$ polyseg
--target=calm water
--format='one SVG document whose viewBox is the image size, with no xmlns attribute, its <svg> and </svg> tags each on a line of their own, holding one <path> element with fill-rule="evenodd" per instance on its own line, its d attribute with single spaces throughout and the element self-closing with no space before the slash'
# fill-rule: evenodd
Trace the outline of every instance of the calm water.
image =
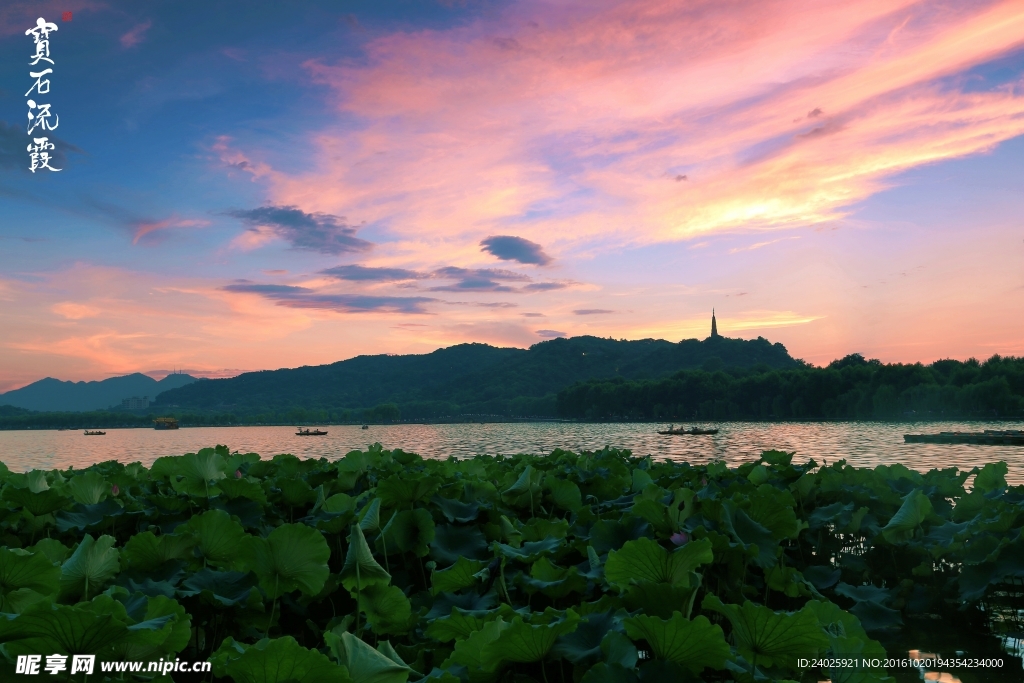
<svg viewBox="0 0 1024 683">
<path fill-rule="evenodd" d="M 797 452 L 797 457 L 832 462 L 841 458 L 856 466 L 901 463 L 918 470 L 956 466 L 964 469 L 1002 459 L 1009 464 L 1009 481 L 1024 484 L 1024 447 L 959 445 L 903 444 L 903 434 L 961 430 L 1021 429 L 1024 424 L 939 422 L 931 423 L 782 423 L 728 422 L 714 425 L 721 431 L 715 436 L 661 436 L 655 432 L 664 425 L 628 423 L 594 424 L 568 423 L 420 424 L 373 426 L 364 431 L 358 426 L 327 426 L 327 437 L 297 437 L 292 427 L 206 427 L 164 431 L 148 429 L 110 429 L 105 436 L 87 437 L 80 431 L 0 431 L 0 459 L 15 471 L 86 466 L 103 460 L 139 461 L 148 466 L 159 456 L 178 455 L 218 444 L 268 457 L 282 452 L 303 457 L 339 458 L 347 452 L 378 441 L 387 448 L 400 448 L 434 458 L 480 454 L 549 453 L 559 446 L 573 451 L 598 449 L 606 445 L 631 449 L 633 453 L 700 463 L 722 458 L 732 465 L 757 457 L 762 450 L 773 448 Z"/>
</svg>

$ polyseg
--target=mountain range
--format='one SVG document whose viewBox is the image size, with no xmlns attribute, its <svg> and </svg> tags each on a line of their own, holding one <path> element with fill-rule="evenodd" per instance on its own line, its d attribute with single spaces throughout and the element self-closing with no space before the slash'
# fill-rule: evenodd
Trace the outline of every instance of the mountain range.
<svg viewBox="0 0 1024 683">
<path fill-rule="evenodd" d="M 335 419 L 344 411 L 366 410 L 384 404 L 395 404 L 404 419 L 462 414 L 554 415 L 557 392 L 578 382 L 604 378 L 657 379 L 685 369 L 764 368 L 782 369 L 803 367 L 803 362 L 792 358 L 783 345 L 762 338 L 747 340 L 713 337 L 675 342 L 652 339 L 630 341 L 585 336 L 544 341 L 526 349 L 496 347 L 479 343 L 461 344 L 425 354 L 360 356 L 332 364 L 246 373 L 232 378 L 197 382 L 159 394 L 153 410 L 168 412 L 223 412 L 240 416 L 266 415 L 268 420 L 281 419 L 292 410 L 320 411 Z"/>
<path fill-rule="evenodd" d="M 149 396 L 150 401 L 163 392 L 195 382 L 197 378 L 184 374 L 171 374 L 158 381 L 140 372 L 98 381 L 63 381 L 48 377 L 21 388 L 0 394 L 0 406 L 7 405 L 35 411 L 61 411 L 76 412 L 100 410 L 119 405 L 124 398 Z"/>
</svg>

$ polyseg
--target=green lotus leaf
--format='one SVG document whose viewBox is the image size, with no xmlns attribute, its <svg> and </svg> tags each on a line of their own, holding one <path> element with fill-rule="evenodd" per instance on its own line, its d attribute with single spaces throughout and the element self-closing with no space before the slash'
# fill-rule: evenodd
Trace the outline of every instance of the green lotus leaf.
<svg viewBox="0 0 1024 683">
<path fill-rule="evenodd" d="M 676 585 L 661 582 L 639 581 L 630 586 L 622 597 L 622 602 L 626 609 L 632 612 L 639 610 L 649 616 L 656 616 L 666 619 L 671 618 L 672 614 L 678 611 L 689 617 L 691 610 L 691 605 L 702 582 L 698 574 L 691 572 L 688 586 Z"/>
<path fill-rule="evenodd" d="M 833 603 L 821 600 L 810 600 L 805 604 L 804 609 L 811 611 L 817 616 L 821 628 L 827 632 L 842 633 L 847 636 L 867 639 L 866 633 L 856 616 L 842 609 Z"/>
<path fill-rule="evenodd" d="M 354 511 L 356 499 L 344 493 L 338 493 L 326 498 L 321 509 L 325 512 L 330 513 L 340 513 Z"/>
<path fill-rule="evenodd" d="M 381 502 L 379 498 L 374 498 L 358 515 L 360 529 L 366 532 L 371 532 L 380 530 L 380 512 Z"/>
<path fill-rule="evenodd" d="M 778 489 L 769 484 L 762 484 L 749 496 L 750 507 L 747 513 L 752 520 L 770 531 L 776 541 L 788 538 L 797 538 L 800 528 L 795 512 L 796 500 L 789 491 Z"/>
<path fill-rule="evenodd" d="M 95 471 L 89 471 L 73 476 L 67 484 L 67 488 L 71 493 L 74 500 L 83 505 L 94 505 L 104 499 L 111 491 L 111 484 L 101 475 Z"/>
<path fill-rule="evenodd" d="M 473 585 L 477 582 L 476 574 L 488 565 L 485 561 L 473 560 L 463 557 L 459 557 L 455 564 L 448 568 L 443 570 L 434 569 L 431 574 L 431 592 L 435 595 L 442 592 L 451 592 L 458 591 Z"/>
<path fill-rule="evenodd" d="M 125 568 L 142 572 L 150 572 L 155 571 L 169 561 L 190 559 L 196 542 L 191 534 L 164 534 L 158 537 L 150 531 L 146 531 L 131 537 L 125 545 L 121 553 Z"/>
<path fill-rule="evenodd" d="M 603 554 L 613 550 L 619 550 L 626 542 L 645 537 L 649 529 L 649 523 L 638 517 L 631 515 L 625 515 L 619 520 L 600 520 L 594 523 L 590 531 L 590 543 L 598 554 Z"/>
<path fill-rule="evenodd" d="M 642 499 L 638 497 L 635 501 L 630 511 L 634 516 L 639 517 L 647 521 L 657 533 L 663 537 L 669 535 L 672 531 L 672 527 L 670 519 L 668 515 L 668 507 L 663 503 L 659 501 L 648 499 Z"/>
<path fill-rule="evenodd" d="M 439 508 L 444 516 L 451 522 L 467 523 L 475 521 L 479 514 L 480 505 L 476 502 L 468 503 L 464 503 L 460 501 L 436 495 L 431 498 L 431 502 Z"/>
<path fill-rule="evenodd" d="M 54 489 L 47 489 L 36 493 L 27 488 L 17 488 L 9 483 L 3 490 L 0 498 L 12 504 L 15 509 L 22 508 L 37 516 L 42 516 L 60 509 L 69 504 L 72 500 Z"/>
<path fill-rule="evenodd" d="M 712 562 L 713 558 L 711 542 L 706 539 L 692 541 L 674 551 L 670 552 L 651 539 L 641 538 L 624 544 L 621 550 L 609 552 L 604 568 L 606 580 L 609 584 L 624 592 L 632 582 L 645 581 L 683 586 L 689 586 L 689 574 L 700 565 Z"/>
<path fill-rule="evenodd" d="M 283 478 L 278 478 L 276 482 L 276 487 L 280 489 L 282 497 L 289 506 L 296 507 L 303 507 L 310 504 L 315 503 L 317 497 L 316 493 L 309 484 L 301 479 Z"/>
<path fill-rule="evenodd" d="M 986 493 L 1005 488 L 1007 484 L 1005 477 L 1008 471 L 1007 463 L 1003 461 L 995 463 L 989 463 L 980 469 L 974 479 L 974 489 Z"/>
<path fill-rule="evenodd" d="M 11 594 L 17 591 L 32 591 L 42 596 L 54 594 L 58 591 L 61 574 L 61 569 L 53 564 L 49 558 L 42 553 L 29 553 L 23 550 L 13 550 L 0 547 L 0 612 L 13 612 L 17 611 L 12 604 Z M 32 597 L 23 593 L 14 597 L 14 601 L 23 604 L 26 597 Z"/>
<path fill-rule="evenodd" d="M 574 632 L 559 636 L 551 650 L 552 658 L 563 658 L 575 665 L 589 666 L 604 658 L 602 644 L 609 633 L 622 628 L 621 620 L 628 615 L 622 609 L 615 613 L 610 611 L 593 613 L 583 616 Z"/>
<path fill-rule="evenodd" d="M 231 606 L 246 603 L 253 589 L 258 581 L 254 574 L 232 571 L 220 571 L 204 568 L 185 579 L 177 590 L 177 594 L 183 597 L 190 597 L 196 595 L 203 595 L 210 603 Z"/>
<path fill-rule="evenodd" d="M 516 481 L 506 489 L 501 492 L 501 497 L 512 496 L 519 496 L 525 494 L 539 492 L 540 487 L 535 481 L 534 471 L 531 465 L 527 465 Z"/>
<path fill-rule="evenodd" d="M 582 500 L 582 495 L 578 485 L 574 482 L 548 475 L 544 481 L 544 485 L 550 492 L 551 498 L 555 505 L 560 508 L 572 512 L 577 512 L 583 507 Z"/>
<path fill-rule="evenodd" d="M 915 532 L 924 522 L 932 511 L 932 504 L 928 497 L 919 490 L 914 490 L 904 498 L 901 507 L 882 530 L 882 534 L 890 543 L 898 543 L 905 542 L 913 538 Z"/>
<path fill-rule="evenodd" d="M 114 645 L 130 636 L 127 624 L 110 613 L 98 613 L 86 606 L 53 605 L 49 603 L 38 603 L 19 615 L 0 615 L 0 640 L 9 655 L 28 654 L 61 654 L 68 655 L 86 653 L 95 654 L 102 659 Z"/>
<path fill-rule="evenodd" d="M 33 493 L 42 493 L 50 488 L 45 471 L 34 469 L 24 474 L 25 487 Z"/>
<path fill-rule="evenodd" d="M 178 653 L 186 647 L 191 637 L 191 625 L 189 616 L 178 602 L 165 596 L 145 597 L 138 594 L 128 599 L 140 609 L 135 609 L 127 615 L 134 622 L 128 626 L 129 636 L 113 646 L 113 650 L 117 657 L 126 660 L 145 661 Z"/>
<path fill-rule="evenodd" d="M 372 585 L 388 585 L 391 580 L 390 574 L 380 565 L 376 562 L 361 530 L 358 525 L 354 525 L 349 541 L 349 547 L 341 573 L 342 585 L 351 592 L 364 589 Z"/>
<path fill-rule="evenodd" d="M 238 562 L 243 543 L 248 536 L 242 526 L 223 510 L 210 510 L 200 515 L 191 518 L 187 524 L 187 528 L 194 536 L 198 550 L 206 564 L 222 568 L 233 568 Z M 178 533 L 183 530 L 179 526 Z"/>
<path fill-rule="evenodd" d="M 691 621 L 676 611 L 669 620 L 643 615 L 623 620 L 627 635 L 635 641 L 644 640 L 648 642 L 656 658 L 674 663 L 698 674 L 705 668 L 723 669 L 730 654 L 730 649 L 720 626 L 714 625 L 704 616 L 698 616 Z"/>
<path fill-rule="evenodd" d="M 730 500 L 723 504 L 722 527 L 733 539 L 742 545 L 757 565 L 763 569 L 767 569 L 777 564 L 777 553 L 779 546 L 771 531 L 751 518 L 746 511 L 737 508 Z"/>
<path fill-rule="evenodd" d="M 441 642 L 446 642 L 465 639 L 475 632 L 483 628 L 486 623 L 501 618 L 508 618 L 515 615 L 514 610 L 506 604 L 502 604 L 498 608 L 489 610 L 475 610 L 452 607 L 450 615 L 439 618 L 430 619 L 428 614 L 428 625 L 425 631 L 426 635 Z"/>
<path fill-rule="evenodd" d="M 114 499 L 107 499 L 101 502 L 91 505 L 76 504 L 71 510 L 62 510 L 56 513 L 56 525 L 59 531 L 64 532 L 72 529 L 85 530 L 91 527 L 108 526 L 111 522 L 110 518 L 124 514 L 124 510 Z"/>
<path fill-rule="evenodd" d="M 584 593 L 588 587 L 586 579 L 575 566 L 566 568 L 555 566 L 546 557 L 542 557 L 532 564 L 529 576 L 521 575 L 520 582 L 528 593 L 540 592 L 552 598 L 561 598 L 573 593 Z"/>
<path fill-rule="evenodd" d="M 31 552 L 44 555 L 53 563 L 61 565 L 70 554 L 72 550 L 56 539 L 45 538 L 40 540 L 33 546 L 26 549 Z"/>
<path fill-rule="evenodd" d="M 756 486 L 764 485 L 769 479 L 769 470 L 763 465 L 759 464 L 754 466 L 747 476 L 747 479 Z"/>
<path fill-rule="evenodd" d="M 517 616 L 509 623 L 507 628 L 501 630 L 497 638 L 486 645 L 482 651 L 485 668 L 497 667 L 501 662 L 534 662 L 542 660 L 554 645 L 558 637 L 575 631 L 580 621 L 579 615 L 571 609 L 566 610 L 565 616 L 546 624 L 533 624 L 525 622 L 522 617 Z"/>
<path fill-rule="evenodd" d="M 441 669 L 448 669 L 454 664 L 461 665 L 467 668 L 469 680 L 474 683 L 480 683 L 493 680 L 501 664 L 501 660 L 496 658 L 488 652 L 490 645 L 498 639 L 502 632 L 510 625 L 500 618 L 488 622 L 480 629 L 472 633 L 466 638 L 456 642 L 452 654 L 441 665 Z"/>
<path fill-rule="evenodd" d="M 217 486 L 221 490 L 223 495 L 230 499 L 241 498 L 248 499 L 264 505 L 268 504 L 266 492 L 257 480 L 250 477 L 242 478 L 236 478 L 231 476 L 218 480 Z M 231 470 L 229 465 L 226 470 Z"/>
<path fill-rule="evenodd" d="M 59 583 L 61 600 L 81 597 L 86 602 L 90 597 L 101 592 L 104 585 L 119 572 L 119 552 L 114 546 L 115 540 L 112 536 L 104 535 L 96 539 L 87 533 L 73 554 L 62 565 Z"/>
<path fill-rule="evenodd" d="M 336 660 L 346 668 L 354 683 L 406 683 L 412 670 L 406 665 L 400 664 L 348 632 L 339 633 L 328 632 L 324 634 L 325 642 Z"/>
<path fill-rule="evenodd" d="M 417 502 L 430 498 L 440 487 L 443 482 L 441 478 L 416 474 L 396 474 L 389 477 L 377 485 L 376 495 L 386 507 L 399 509 L 412 506 Z"/>
<path fill-rule="evenodd" d="M 230 676 L 235 683 L 353 683 L 345 667 L 335 664 L 320 652 L 302 647 L 291 635 L 279 638 L 271 639 L 265 638 L 253 645 L 241 645 L 229 636 L 212 657 L 214 664 L 214 673 L 219 676 Z"/>
<path fill-rule="evenodd" d="M 386 546 L 389 554 L 396 552 L 410 552 L 419 557 L 428 555 L 430 543 L 435 539 L 435 527 L 430 511 L 421 508 L 398 511 L 388 523 L 378 544 L 378 550 Z"/>
<path fill-rule="evenodd" d="M 811 658 L 829 646 L 827 637 L 821 627 L 815 610 L 806 608 L 794 613 L 776 612 L 769 608 L 746 601 L 743 605 L 725 604 L 716 596 L 709 593 L 703 598 L 702 607 L 720 613 L 728 619 L 732 627 L 732 639 L 740 654 L 756 666 L 780 666 L 795 670 L 798 657 Z"/>
<path fill-rule="evenodd" d="M 298 590 L 307 595 L 316 595 L 322 590 L 329 574 L 328 563 L 330 549 L 322 534 L 317 530 L 303 524 L 283 524 L 270 533 L 267 538 L 247 537 L 241 547 L 241 557 L 243 565 L 256 574 L 260 581 L 260 586 L 269 599 Z"/>
<path fill-rule="evenodd" d="M 496 553 L 500 554 L 509 559 L 525 562 L 533 562 L 545 556 L 553 554 L 557 551 L 562 550 L 564 546 L 563 540 L 555 537 L 550 537 L 540 541 L 522 543 L 519 548 L 495 542 L 492 546 Z"/>
<path fill-rule="evenodd" d="M 216 483 L 226 477 L 227 464 L 223 453 L 209 447 L 196 453 L 190 453 L 183 456 L 170 456 L 158 458 L 151 468 L 151 475 L 158 478 L 168 478 L 177 493 L 198 497 L 206 497 L 219 494 L 221 490 Z"/>
<path fill-rule="evenodd" d="M 411 603 L 399 587 L 376 584 L 368 587 L 359 593 L 359 608 L 366 616 L 368 625 L 376 634 L 398 634 L 407 632 L 410 628 L 411 608 Z"/>
<path fill-rule="evenodd" d="M 247 453 L 243 454 L 238 452 L 234 452 L 225 457 L 226 472 L 233 472 L 237 470 L 247 471 L 254 464 L 261 462 L 260 456 L 255 453 Z"/>
<path fill-rule="evenodd" d="M 474 527 L 459 527 L 447 525 L 440 525 L 435 527 L 435 534 L 434 539 L 430 546 L 430 555 L 439 565 L 446 566 L 456 563 L 460 557 L 479 560 L 491 557 L 486 539 L 482 531 Z"/>
</svg>

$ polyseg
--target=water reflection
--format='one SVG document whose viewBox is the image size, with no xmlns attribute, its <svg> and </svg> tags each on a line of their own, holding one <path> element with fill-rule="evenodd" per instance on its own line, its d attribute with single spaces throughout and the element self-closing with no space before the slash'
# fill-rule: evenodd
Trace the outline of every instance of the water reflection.
<svg viewBox="0 0 1024 683">
<path fill-rule="evenodd" d="M 720 458 L 733 465 L 758 457 L 761 451 L 773 448 L 797 452 L 797 459 L 814 458 L 819 464 L 845 458 L 850 464 L 860 466 L 900 463 L 919 471 L 955 466 L 964 469 L 996 460 L 1008 461 L 1010 483 L 1024 483 L 1024 447 L 1014 446 L 903 444 L 903 434 L 992 429 L 1020 429 L 1022 424 L 941 422 L 909 424 L 897 423 L 781 423 L 727 422 L 704 426 L 719 427 L 719 434 L 706 436 L 663 436 L 655 433 L 666 425 L 627 423 L 590 424 L 574 423 L 405 424 L 361 429 L 359 425 L 328 426 L 326 437 L 297 437 L 293 426 L 184 428 L 173 432 L 148 429 L 108 429 L 106 436 L 84 437 L 82 431 L 0 431 L 0 459 L 13 470 L 22 471 L 34 468 L 81 467 L 104 460 L 139 461 L 148 466 L 159 456 L 180 454 L 220 443 L 237 450 L 269 456 L 287 451 L 301 457 L 340 457 L 349 451 L 378 441 L 388 448 L 402 448 L 432 458 L 467 457 L 482 453 L 549 453 L 556 448 L 596 450 L 607 445 L 630 449 L 636 454 L 701 463 Z"/>
</svg>

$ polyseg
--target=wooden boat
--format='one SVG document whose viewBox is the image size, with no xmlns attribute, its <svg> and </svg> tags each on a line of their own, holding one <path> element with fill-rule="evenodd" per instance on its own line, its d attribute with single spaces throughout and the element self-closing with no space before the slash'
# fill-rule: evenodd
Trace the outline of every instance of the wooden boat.
<svg viewBox="0 0 1024 683">
<path fill-rule="evenodd" d="M 369 429 L 369 426 L 367 424 L 363 424 L 365 425 L 362 425 L 361 429 L 365 429 L 363 430 Z"/>
<path fill-rule="evenodd" d="M 318 436 L 327 435 L 329 432 L 316 429 L 312 430 L 308 429 L 297 428 L 298 430 L 296 433 L 297 436 Z"/>
<path fill-rule="evenodd" d="M 658 431 L 658 434 L 665 435 L 713 435 L 718 433 L 719 429 L 705 429 L 697 427 L 694 427 L 688 430 L 683 428 L 675 429 L 674 426 L 670 426 L 668 430 Z"/>
<path fill-rule="evenodd" d="M 107 433 L 103 431 L 93 431 L 85 430 L 84 435 L 89 436 L 101 435 L 105 435 Z"/>
<path fill-rule="evenodd" d="M 938 434 L 904 434 L 905 443 L 967 444 L 986 445 L 1024 445 L 1024 430 L 986 430 L 982 432 L 942 432 Z"/>
<path fill-rule="evenodd" d="M 154 419 L 154 428 L 158 430 L 175 430 L 180 429 L 176 418 L 166 417 Z"/>
</svg>

